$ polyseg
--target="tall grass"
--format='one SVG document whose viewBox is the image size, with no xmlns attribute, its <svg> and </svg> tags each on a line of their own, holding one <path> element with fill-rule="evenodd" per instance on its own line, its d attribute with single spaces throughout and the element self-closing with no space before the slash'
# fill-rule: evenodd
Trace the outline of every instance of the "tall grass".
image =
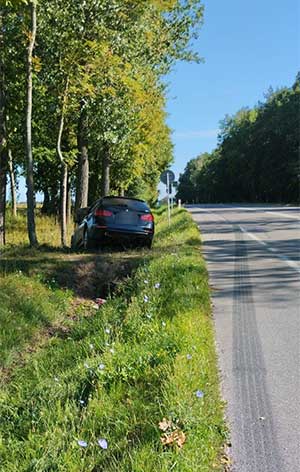
<svg viewBox="0 0 300 472">
<path fill-rule="evenodd" d="M 0 361 L 0 368 L 8 368 L 28 346 L 34 335 L 39 333 L 40 329 L 49 327 L 55 322 L 57 323 L 65 318 L 68 305 L 70 301 L 70 293 L 57 289 L 50 290 L 37 280 L 25 276 L 20 272 L 6 277 L 0 277 L 0 350 L 1 354 Z"/>
<path fill-rule="evenodd" d="M 40 210 L 38 209 L 36 213 L 36 231 L 39 244 L 57 247 L 61 245 L 60 229 L 57 217 L 51 216 L 40 215 Z M 6 241 L 8 245 L 28 245 L 27 223 L 26 214 L 26 208 L 22 207 L 18 209 L 18 214 L 14 218 L 11 212 L 7 211 L 6 226 Z M 70 240 L 74 226 L 71 221 L 68 225 L 68 240 Z"/>
</svg>

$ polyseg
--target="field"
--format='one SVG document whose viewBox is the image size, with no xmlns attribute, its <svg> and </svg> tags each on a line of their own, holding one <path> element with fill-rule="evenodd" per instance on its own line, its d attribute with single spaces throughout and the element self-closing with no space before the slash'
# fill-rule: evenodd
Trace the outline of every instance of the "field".
<svg viewBox="0 0 300 472">
<path fill-rule="evenodd" d="M 46 472 L 50 471 L 117 472 L 177 471 L 181 472 L 223 470 L 226 462 L 223 450 L 227 435 L 223 417 L 223 405 L 220 399 L 207 273 L 200 251 L 201 245 L 198 230 L 185 210 L 174 210 L 171 228 L 167 227 L 166 209 L 156 211 L 157 231 L 153 250 L 107 251 L 91 254 L 72 253 L 58 248 L 59 232 L 53 220 L 38 218 L 39 239 L 44 244 L 40 249 L 32 250 L 25 245 L 25 221 L 22 215 L 15 221 L 9 222 L 8 245 L 1 255 L 0 272 L 0 347 L 1 351 L 0 436 L 0 464 L 3 471 Z M 106 303 L 98 307 L 94 300 L 99 297 L 106 298 Z"/>
</svg>

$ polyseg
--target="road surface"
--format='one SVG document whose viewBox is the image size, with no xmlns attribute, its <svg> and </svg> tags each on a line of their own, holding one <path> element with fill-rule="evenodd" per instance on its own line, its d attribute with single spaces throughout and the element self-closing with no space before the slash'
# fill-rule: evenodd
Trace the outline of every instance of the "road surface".
<svg viewBox="0 0 300 472">
<path fill-rule="evenodd" d="M 223 397 L 227 403 L 227 418 L 230 426 L 232 446 L 230 452 L 233 461 L 232 472 L 295 472 L 300 470 L 300 361 L 300 213 L 297 207 L 219 205 L 195 205 L 188 208 L 201 231 L 203 242 L 203 252 L 207 262 L 211 285 L 217 345 L 221 372 Z"/>
</svg>

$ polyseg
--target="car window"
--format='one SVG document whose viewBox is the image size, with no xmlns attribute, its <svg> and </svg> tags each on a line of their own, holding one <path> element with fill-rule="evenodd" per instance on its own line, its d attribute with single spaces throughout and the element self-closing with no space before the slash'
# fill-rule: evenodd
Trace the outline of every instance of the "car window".
<svg viewBox="0 0 300 472">
<path fill-rule="evenodd" d="M 102 202 L 98 200 L 98 201 L 91 206 L 88 212 L 89 214 L 94 212 L 99 206 L 99 203 Z"/>
<path fill-rule="evenodd" d="M 105 206 L 115 206 L 129 208 L 127 209 L 138 211 L 149 211 L 149 207 L 146 203 L 142 201 L 123 198 L 119 198 L 115 197 L 117 198 L 111 198 L 103 199 L 102 201 L 102 205 Z"/>
</svg>

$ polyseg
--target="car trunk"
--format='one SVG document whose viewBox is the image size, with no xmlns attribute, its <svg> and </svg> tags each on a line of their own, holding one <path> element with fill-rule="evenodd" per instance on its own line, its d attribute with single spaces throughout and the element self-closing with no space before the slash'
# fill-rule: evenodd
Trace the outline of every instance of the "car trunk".
<svg viewBox="0 0 300 472">
<path fill-rule="evenodd" d="M 114 208 L 113 213 L 114 211 L 114 223 L 117 225 L 124 225 L 137 226 L 142 222 L 137 212 L 136 211 L 122 208 Z"/>
</svg>

